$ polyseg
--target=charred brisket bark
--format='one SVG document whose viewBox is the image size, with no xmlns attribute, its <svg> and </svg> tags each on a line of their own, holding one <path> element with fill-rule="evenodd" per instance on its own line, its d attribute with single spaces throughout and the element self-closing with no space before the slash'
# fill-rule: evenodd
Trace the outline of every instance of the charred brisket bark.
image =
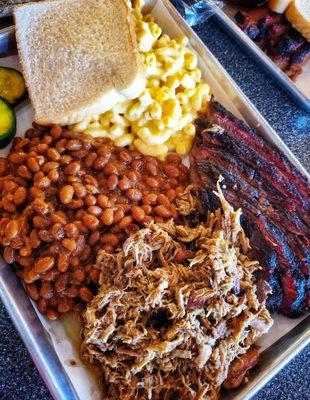
<svg viewBox="0 0 310 400">
<path fill-rule="evenodd" d="M 274 293 L 269 297 L 268 304 L 273 311 L 277 310 L 290 317 L 296 317 L 309 310 L 310 268 L 310 189 L 307 179 L 273 146 L 265 141 L 256 131 L 249 128 L 241 121 L 236 118 L 217 102 L 212 101 L 207 114 L 202 115 L 196 121 L 196 140 L 191 155 L 194 179 L 207 189 L 201 192 L 201 202 L 205 204 L 205 208 L 214 209 L 214 201 L 210 192 L 221 174 L 224 178 L 224 190 L 227 200 L 237 208 L 241 207 L 243 211 L 242 223 L 251 243 L 253 256 L 259 260 L 263 268 L 262 278 L 268 279 Z"/>
<path fill-rule="evenodd" d="M 264 9 L 252 10 L 248 12 L 238 11 L 235 16 L 235 20 L 239 26 L 251 39 L 255 41 L 260 48 L 276 63 L 278 67 L 294 80 L 301 73 L 303 65 L 310 59 L 310 45 L 307 41 L 298 31 L 294 29 L 286 18 L 284 14 L 274 13 L 266 8 Z"/>
</svg>

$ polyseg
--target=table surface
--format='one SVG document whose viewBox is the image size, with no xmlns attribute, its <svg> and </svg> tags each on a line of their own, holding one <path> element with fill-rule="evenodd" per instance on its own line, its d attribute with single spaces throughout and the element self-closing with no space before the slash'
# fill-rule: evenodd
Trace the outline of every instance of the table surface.
<svg viewBox="0 0 310 400">
<path fill-rule="evenodd" d="M 310 165 L 310 114 L 305 111 L 291 101 L 287 94 L 252 61 L 241 48 L 232 41 L 211 19 L 202 27 L 198 27 L 197 30 L 200 36 L 252 102 L 308 170 Z M 47 400 L 51 398 L 14 327 L 2 305 L 0 303 L 0 400 Z M 262 390 L 252 400 L 275 400 L 279 399 L 310 400 L 310 346 L 308 346 Z"/>
</svg>

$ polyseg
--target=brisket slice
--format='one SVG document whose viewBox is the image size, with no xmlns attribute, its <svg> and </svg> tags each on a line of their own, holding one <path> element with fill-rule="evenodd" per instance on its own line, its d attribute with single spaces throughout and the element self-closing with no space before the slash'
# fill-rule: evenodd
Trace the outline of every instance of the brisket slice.
<svg viewBox="0 0 310 400">
<path fill-rule="evenodd" d="M 249 202 L 256 206 L 258 210 L 261 209 L 268 214 L 277 220 L 284 221 L 286 226 L 292 233 L 303 234 L 307 233 L 308 216 L 304 215 L 304 222 L 295 211 L 295 206 L 290 200 L 290 193 L 283 191 L 276 169 L 264 162 L 264 160 L 258 158 L 254 152 L 250 151 L 245 151 L 237 144 L 232 146 L 231 141 L 228 135 L 224 135 L 217 131 L 208 130 L 208 135 L 203 135 L 204 146 L 203 155 L 212 162 L 212 158 L 221 159 L 221 165 L 227 173 L 232 170 L 232 183 L 235 187 L 239 186 L 248 189 L 242 193 L 249 198 Z M 238 180 L 235 179 L 234 169 L 239 170 Z M 292 186 L 286 180 L 282 179 L 282 185 Z M 272 196 L 272 202 L 269 202 L 267 192 Z M 254 168 L 256 165 L 260 165 L 260 170 Z M 278 196 L 279 191 L 285 196 Z M 275 209 L 274 205 L 281 206 Z M 216 137 L 220 139 L 216 142 Z M 280 173 L 280 178 L 284 176 Z M 260 171 L 264 172 L 261 175 Z M 235 155 L 239 156 L 237 159 Z"/>
<path fill-rule="evenodd" d="M 275 41 L 275 44 L 271 47 L 269 49 L 270 54 L 280 56 L 290 56 L 294 54 L 303 46 L 306 41 L 306 39 L 302 37 L 300 33 L 295 30 L 296 29 L 291 28 L 286 32 L 279 37 L 278 41 Z"/>
<path fill-rule="evenodd" d="M 266 15 L 258 21 L 257 25 L 259 29 L 260 33 L 256 41 L 257 43 L 263 50 L 268 51 L 270 47 L 274 46 L 277 42 L 279 38 L 286 33 L 289 28 L 289 23 L 284 20 L 281 14 L 273 13 L 268 13 L 268 10 Z"/>
<path fill-rule="evenodd" d="M 299 50 L 306 42 L 305 38 L 303 38 L 301 34 L 292 28 L 285 33 L 279 37 L 278 41 L 272 44 L 267 45 L 267 51 L 269 55 L 279 68 L 286 72 L 289 75 L 290 66 L 295 55 Z"/>
<path fill-rule="evenodd" d="M 241 28 L 246 34 L 248 36 L 253 40 L 255 40 L 259 37 L 260 33 L 259 27 L 257 25 L 257 21 L 254 20 L 250 18 L 248 14 L 244 12 L 238 11 L 235 16 L 235 18 L 238 24 Z"/>
<path fill-rule="evenodd" d="M 309 62 L 310 62 L 310 44 L 307 40 L 296 52 L 291 59 L 290 64 L 286 72 L 291 78 L 291 79 L 295 80 L 297 76 L 301 73 L 303 65 L 304 65 Z"/>
<path fill-rule="evenodd" d="M 268 300 L 268 305 L 271 310 L 277 310 L 290 317 L 296 317 L 309 310 L 310 264 L 309 210 L 310 204 L 310 192 L 308 182 L 275 147 L 266 142 L 256 131 L 250 129 L 241 121 L 236 118 L 217 102 L 212 101 L 207 114 L 201 114 L 196 123 L 196 140 L 191 155 L 194 179 L 206 189 L 200 191 L 201 209 L 214 211 L 218 204 L 211 194 L 219 175 L 224 176 L 223 189 L 227 200 L 236 208 L 241 207 L 243 212 L 241 221 L 252 247 L 252 255 L 259 260 L 262 267 L 262 279 L 267 279 L 273 289 L 273 293 Z"/>
<path fill-rule="evenodd" d="M 309 184 L 306 178 L 301 174 L 297 168 L 292 165 L 286 157 L 271 144 L 266 142 L 258 133 L 256 130 L 250 128 L 242 121 L 237 118 L 223 107 L 220 103 L 213 101 L 210 106 L 209 118 L 211 123 L 219 125 L 223 129 L 225 130 L 225 133 L 232 137 L 240 143 L 240 145 L 253 150 L 256 154 L 264 159 L 267 164 L 269 163 L 272 168 L 276 168 L 286 176 L 286 182 L 291 182 L 294 199 L 299 198 L 302 204 L 306 206 L 309 211 L 310 209 L 309 199 L 310 197 L 310 191 Z"/>
<path fill-rule="evenodd" d="M 264 270 L 263 278 L 268 280 L 276 274 L 278 284 L 282 289 L 272 293 L 268 304 L 279 307 L 271 310 L 279 310 L 284 314 L 291 317 L 298 316 L 302 314 L 306 306 L 306 300 L 307 286 L 309 290 L 309 276 L 304 275 L 301 263 L 302 263 L 304 258 L 299 259 L 299 254 L 294 252 L 295 248 L 290 243 L 285 235 L 287 232 L 271 222 L 262 214 L 258 215 L 256 208 L 246 201 L 245 201 L 239 188 L 239 186 L 235 192 L 230 184 L 230 177 L 223 168 L 215 164 L 213 159 L 210 163 L 208 159 L 206 162 L 197 162 L 196 167 L 202 178 L 200 181 L 209 187 L 215 187 L 216 180 L 221 174 L 224 178 L 225 186 L 224 193 L 228 201 L 237 208 L 241 207 L 245 216 L 250 220 L 252 229 L 250 231 L 247 224 L 246 229 L 252 248 L 252 256 L 260 261 L 260 263 Z M 204 178 L 206 173 L 209 179 Z M 208 196 L 208 201 L 210 200 L 210 196 Z M 216 208 L 215 204 L 212 209 Z"/>
</svg>

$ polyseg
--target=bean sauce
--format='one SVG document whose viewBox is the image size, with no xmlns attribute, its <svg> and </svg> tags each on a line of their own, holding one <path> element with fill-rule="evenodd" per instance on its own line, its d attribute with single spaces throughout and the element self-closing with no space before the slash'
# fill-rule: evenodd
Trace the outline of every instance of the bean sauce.
<svg viewBox="0 0 310 400">
<path fill-rule="evenodd" d="M 182 164 L 181 158 L 174 154 L 169 155 L 164 163 L 152 157 L 146 157 L 138 152 L 116 147 L 106 138 L 93 138 L 66 130 L 56 125 L 49 129 L 34 124 L 33 129 L 28 130 L 25 138 L 15 138 L 11 151 L 7 159 L 0 159 L 0 243 L 3 248 L 4 262 L 17 264 L 17 274 L 24 280 L 29 297 L 38 302 L 38 308 L 48 318 L 54 320 L 61 314 L 81 308 L 81 304 L 91 301 L 98 288 L 100 271 L 95 269 L 94 262 L 99 248 L 111 253 L 126 240 L 129 235 L 152 221 L 161 222 L 178 215 L 174 201 L 188 183 L 189 170 Z"/>
</svg>

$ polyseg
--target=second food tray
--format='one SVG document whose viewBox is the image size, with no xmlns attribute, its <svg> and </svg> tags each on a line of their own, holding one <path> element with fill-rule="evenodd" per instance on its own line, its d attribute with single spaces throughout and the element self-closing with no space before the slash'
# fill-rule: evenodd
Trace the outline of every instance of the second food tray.
<svg viewBox="0 0 310 400">
<path fill-rule="evenodd" d="M 49 322 L 39 315 L 26 296 L 23 289 L 10 267 L 1 263 L 0 268 L 0 295 L 7 309 L 26 344 L 42 376 L 54 397 L 58 399 L 79 399 L 83 400 L 100 398 L 100 394 L 97 388 L 97 378 L 89 373 L 78 358 L 79 336 L 79 328 L 77 322 L 69 318 L 62 323 L 58 321 L 54 322 Z M 205 45 L 185 23 L 168 0 L 148 1 L 150 9 L 165 32 L 174 37 L 181 34 L 189 37 L 192 48 L 198 56 L 200 65 L 205 81 L 209 84 L 216 99 L 250 126 L 257 129 L 261 135 L 283 152 L 290 160 L 303 174 L 308 175 L 298 161 L 232 80 Z M 290 320 L 281 316 L 275 316 L 275 324 L 266 341 L 260 343 L 263 350 L 263 363 L 247 385 L 242 387 L 238 392 L 230 394 L 232 398 L 242 400 L 248 399 L 268 381 L 274 373 L 289 361 L 291 357 L 305 345 L 309 339 L 308 327 L 309 323 L 307 319 Z M 18 112 L 19 122 L 17 135 L 21 135 L 30 126 L 32 119 L 32 110 L 29 105 Z M 18 67 L 17 57 L 9 57 L 2 60 L 2 64 L 11 67 Z M 73 365 L 72 360 L 77 361 Z"/>
<path fill-rule="evenodd" d="M 256 63 L 260 65 L 268 75 L 276 81 L 283 89 L 287 91 L 291 98 L 295 100 L 298 104 L 306 110 L 310 112 L 310 62 L 305 67 L 294 83 L 257 45 L 257 44 L 248 37 L 238 26 L 235 21 L 234 16 L 241 9 L 236 6 L 230 5 L 225 2 L 223 8 L 220 8 L 211 2 L 210 5 L 213 13 L 213 17 L 220 25 L 239 45 L 245 49 L 250 56 L 254 59 Z"/>
</svg>

